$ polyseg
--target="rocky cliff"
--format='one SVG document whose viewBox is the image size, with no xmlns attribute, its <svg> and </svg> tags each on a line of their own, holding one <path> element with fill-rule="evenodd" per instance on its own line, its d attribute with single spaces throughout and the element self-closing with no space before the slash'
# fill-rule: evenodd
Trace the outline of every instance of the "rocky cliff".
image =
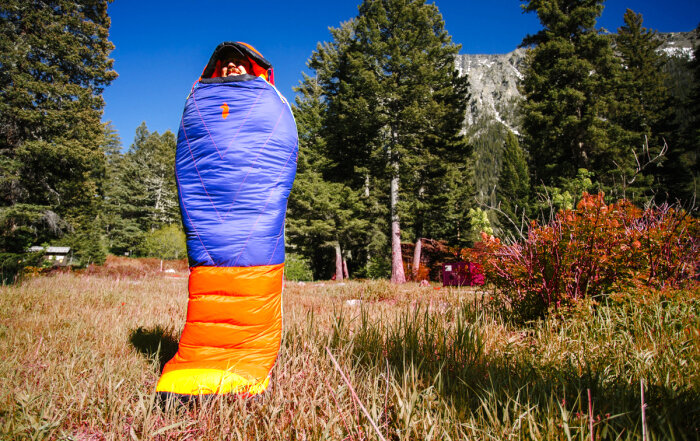
<svg viewBox="0 0 700 441">
<path fill-rule="evenodd" d="M 510 129 L 517 132 L 517 121 L 514 110 L 517 103 L 522 97 L 518 87 L 523 77 L 522 73 L 525 54 L 525 49 L 517 49 L 507 54 L 497 54 L 487 55 L 473 54 L 461 55 L 456 59 L 457 68 L 461 75 L 467 75 L 469 79 L 471 97 L 468 108 L 465 122 L 468 127 L 485 118 L 492 119 L 501 123 Z"/>
</svg>

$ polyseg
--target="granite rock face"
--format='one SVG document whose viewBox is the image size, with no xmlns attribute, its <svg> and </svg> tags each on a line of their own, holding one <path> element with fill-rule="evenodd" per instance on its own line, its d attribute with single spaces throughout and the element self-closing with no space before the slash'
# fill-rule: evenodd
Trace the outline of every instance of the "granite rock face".
<svg viewBox="0 0 700 441">
<path fill-rule="evenodd" d="M 471 97 L 464 122 L 468 127 L 483 119 L 492 119 L 517 132 L 517 120 L 514 109 L 522 98 L 522 95 L 518 88 L 523 76 L 522 72 L 525 55 L 525 49 L 517 49 L 507 54 L 475 54 L 459 55 L 456 61 L 457 69 L 461 75 L 467 75 L 469 79 Z"/>
</svg>

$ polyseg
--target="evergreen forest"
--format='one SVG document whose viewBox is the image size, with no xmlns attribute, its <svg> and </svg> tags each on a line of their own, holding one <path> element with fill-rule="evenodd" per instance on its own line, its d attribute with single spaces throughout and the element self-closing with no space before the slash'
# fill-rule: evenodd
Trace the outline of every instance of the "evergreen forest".
<svg viewBox="0 0 700 441">
<path fill-rule="evenodd" d="M 471 91 L 469 77 L 459 73 L 454 62 L 462 47 L 450 37 L 437 5 L 421 0 L 363 0 L 355 17 L 330 29 L 330 41 L 320 42 L 307 59 L 308 71 L 299 82 L 292 107 L 299 135 L 298 173 L 288 204 L 286 231 L 288 277 L 300 279 L 387 278 L 396 283 L 419 278 L 420 250 L 429 243 L 456 256 L 482 239 L 482 231 L 508 242 L 526 236 L 532 220 L 549 220 L 557 210 L 575 207 L 584 193 L 603 193 L 609 203 L 625 198 L 640 207 L 670 203 L 697 217 L 698 157 L 700 145 L 700 47 L 696 42 L 693 57 L 671 56 L 659 51 L 662 41 L 637 12 L 626 10 L 623 26 L 609 34 L 596 26 L 605 0 L 525 0 L 523 10 L 538 17 L 542 30 L 523 37 L 521 46 L 526 49 L 525 69 L 519 87 L 524 99 L 514 107 L 517 131 L 491 120 L 464 122 Z M 103 123 L 103 91 L 117 76 L 110 53 L 108 1 L 3 1 L 0 5 L 0 260 L 3 281 L 11 280 L 23 267 L 39 265 L 41 255 L 27 252 L 31 246 L 71 246 L 75 265 L 101 264 L 110 255 L 180 259 L 186 257 L 174 172 L 176 134 L 150 131 L 147 120 L 135 129 L 134 143 L 125 147 L 110 123 Z"/>
</svg>

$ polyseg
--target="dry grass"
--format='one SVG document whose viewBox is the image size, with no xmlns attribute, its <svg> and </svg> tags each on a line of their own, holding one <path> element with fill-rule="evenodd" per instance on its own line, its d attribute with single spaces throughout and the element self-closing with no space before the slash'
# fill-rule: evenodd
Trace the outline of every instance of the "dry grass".
<svg viewBox="0 0 700 441">
<path fill-rule="evenodd" d="M 0 287 L 0 432 L 2 439 L 118 440 L 123 439 L 345 440 L 548 439 L 642 439 L 640 381 L 644 380 L 649 439 L 697 439 L 700 416 L 700 308 L 696 289 L 646 304 L 623 297 L 611 306 L 598 305 L 595 313 L 579 311 L 524 327 L 515 327 L 484 295 L 465 289 L 436 289 L 408 284 L 397 287 L 381 281 L 335 283 L 286 284 L 284 303 L 284 340 L 268 393 L 253 399 L 224 397 L 189 408 L 156 405 L 154 390 L 162 361 L 172 355 L 174 340 L 184 324 L 188 280 L 152 272 L 129 278 L 119 271 L 96 274 L 65 274 L 28 278 L 20 286 Z M 593 413 L 589 414 L 587 391 L 591 390 Z M 341 369 L 357 397 L 341 376 Z"/>
</svg>

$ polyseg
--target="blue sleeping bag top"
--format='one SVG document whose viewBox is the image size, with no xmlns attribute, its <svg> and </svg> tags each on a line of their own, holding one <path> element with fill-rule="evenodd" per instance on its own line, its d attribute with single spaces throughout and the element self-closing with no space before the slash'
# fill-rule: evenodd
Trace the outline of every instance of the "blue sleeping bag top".
<svg viewBox="0 0 700 441">
<path fill-rule="evenodd" d="M 183 223 L 185 227 L 190 266 L 250 266 L 278 264 L 284 261 L 284 220 L 287 200 L 296 171 L 298 144 L 296 127 L 289 105 L 277 90 L 263 78 L 258 77 L 250 80 L 207 84 L 197 83 L 187 100 L 179 130 L 176 163 L 176 171 Z"/>
</svg>

